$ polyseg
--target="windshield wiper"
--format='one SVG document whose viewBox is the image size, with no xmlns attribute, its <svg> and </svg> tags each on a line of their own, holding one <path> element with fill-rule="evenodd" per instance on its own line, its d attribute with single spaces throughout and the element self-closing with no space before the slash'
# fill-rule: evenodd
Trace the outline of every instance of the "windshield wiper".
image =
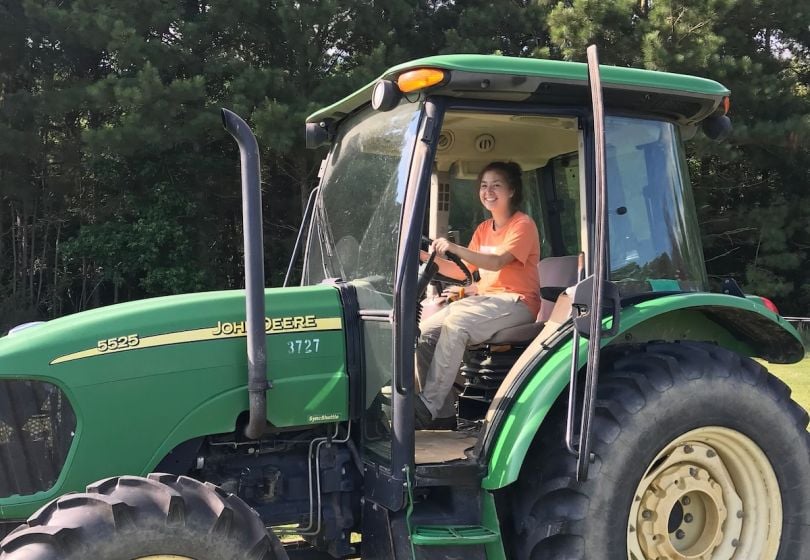
<svg viewBox="0 0 810 560">
<path fill-rule="evenodd" d="M 316 215 L 317 217 L 315 226 L 318 231 L 318 239 L 321 246 L 321 252 L 323 269 L 325 278 L 339 277 L 346 280 L 345 272 L 339 259 L 334 250 L 335 245 L 323 202 L 323 195 L 319 194 L 316 206 Z M 334 274 L 336 267 L 338 274 Z"/>
</svg>

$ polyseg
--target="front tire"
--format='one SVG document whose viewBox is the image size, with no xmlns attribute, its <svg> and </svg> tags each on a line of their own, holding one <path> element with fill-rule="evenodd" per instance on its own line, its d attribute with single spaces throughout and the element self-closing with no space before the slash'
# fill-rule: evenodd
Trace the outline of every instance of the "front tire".
<svg viewBox="0 0 810 560">
<path fill-rule="evenodd" d="M 564 449 L 565 403 L 558 403 L 530 451 L 512 495 L 514 507 L 515 556 L 522 559 L 575 560 L 657 559 L 746 560 L 791 560 L 810 557 L 810 438 L 806 430 L 808 415 L 791 399 L 788 387 L 753 361 L 711 344 L 683 342 L 607 348 L 602 362 L 592 434 L 594 459 L 586 482 L 577 482 L 575 460 Z"/>
<path fill-rule="evenodd" d="M 0 543 L 0 560 L 119 560 L 180 558 L 187 560 L 284 560 L 287 556 L 277 538 L 268 532 L 258 515 L 239 498 L 213 485 L 182 476 L 152 473 L 148 478 L 125 476 L 106 479 L 89 485 L 86 493 L 66 495 L 46 505 Z"/>
</svg>

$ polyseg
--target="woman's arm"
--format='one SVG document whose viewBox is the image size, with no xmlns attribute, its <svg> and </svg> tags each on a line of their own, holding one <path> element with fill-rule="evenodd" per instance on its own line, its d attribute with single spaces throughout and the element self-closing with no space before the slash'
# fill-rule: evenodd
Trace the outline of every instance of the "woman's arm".
<svg viewBox="0 0 810 560">
<path fill-rule="evenodd" d="M 491 254 L 477 252 L 451 242 L 444 238 L 437 238 L 432 245 L 432 249 L 437 252 L 442 256 L 448 251 L 479 268 L 492 271 L 497 271 L 516 259 L 509 251 Z"/>
</svg>

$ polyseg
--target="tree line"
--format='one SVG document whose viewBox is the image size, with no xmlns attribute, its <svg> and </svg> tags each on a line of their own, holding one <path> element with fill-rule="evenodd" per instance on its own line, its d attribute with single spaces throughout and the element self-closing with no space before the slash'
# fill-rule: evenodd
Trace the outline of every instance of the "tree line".
<svg viewBox="0 0 810 560">
<path fill-rule="evenodd" d="M 263 157 L 265 241 L 268 284 L 281 284 L 305 200 L 315 183 L 321 153 L 303 150 L 303 122 L 307 115 L 373 80 L 390 66 L 413 58 L 445 53 L 477 53 L 583 61 L 586 45 L 596 42 L 602 62 L 716 78 L 732 90 L 733 137 L 719 145 L 698 138 L 690 144 L 689 160 L 698 204 L 708 269 L 713 278 L 732 276 L 748 291 L 770 296 L 786 315 L 807 315 L 810 308 L 810 7 L 805 0 L 363 0 L 141 0 L 3 0 L 0 4 L 0 331 L 26 320 L 50 318 L 106 304 L 159 295 L 241 286 L 241 215 L 236 147 L 221 129 L 218 107 L 231 107 L 255 127 Z"/>
</svg>

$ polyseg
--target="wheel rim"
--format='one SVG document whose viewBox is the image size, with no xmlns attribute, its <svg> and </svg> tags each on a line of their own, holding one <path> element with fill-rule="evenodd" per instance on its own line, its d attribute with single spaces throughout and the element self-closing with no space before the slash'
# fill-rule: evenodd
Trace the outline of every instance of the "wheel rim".
<svg viewBox="0 0 810 560">
<path fill-rule="evenodd" d="M 689 432 L 677 438 L 665 447 L 650 464 L 636 490 L 628 521 L 627 539 L 628 557 L 633 560 L 740 560 L 744 559 L 775 560 L 778 551 L 782 524 L 782 505 L 778 482 L 767 456 L 751 439 L 734 430 L 720 427 L 704 427 Z"/>
</svg>

